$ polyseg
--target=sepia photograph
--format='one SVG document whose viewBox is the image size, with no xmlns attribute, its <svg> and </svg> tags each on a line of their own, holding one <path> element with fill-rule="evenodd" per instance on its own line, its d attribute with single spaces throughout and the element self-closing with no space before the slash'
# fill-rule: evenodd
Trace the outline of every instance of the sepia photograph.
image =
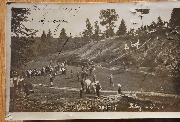
<svg viewBox="0 0 180 122">
<path fill-rule="evenodd" d="M 6 3 L 7 12 L 6 25 L 7 30 L 6 33 L 6 111 L 10 113 L 21 112 L 67 112 L 80 112 L 81 114 L 91 112 L 107 112 L 112 114 L 118 112 L 135 112 L 139 113 L 148 112 L 180 112 L 180 17 L 180 2 L 127 2 L 122 3 Z"/>
</svg>

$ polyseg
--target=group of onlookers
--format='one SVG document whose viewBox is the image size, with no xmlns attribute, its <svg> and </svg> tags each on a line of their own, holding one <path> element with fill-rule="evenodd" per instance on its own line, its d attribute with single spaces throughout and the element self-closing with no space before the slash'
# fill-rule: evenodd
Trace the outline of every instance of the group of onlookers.
<svg viewBox="0 0 180 122">
<path fill-rule="evenodd" d="M 54 84 L 53 83 L 55 79 L 56 75 L 61 74 L 65 74 L 66 76 L 66 72 L 67 68 L 65 63 L 59 63 L 55 66 L 50 65 L 48 66 L 42 67 L 42 69 L 40 70 L 36 69 L 32 70 L 24 70 L 26 71 L 22 72 L 22 75 L 17 75 L 17 72 L 13 71 L 13 76 L 10 80 L 11 92 L 19 91 L 21 92 L 23 91 L 27 94 L 25 95 L 29 95 L 30 91 L 32 91 L 33 87 L 31 83 L 25 82 L 24 81 L 24 77 L 29 78 L 36 76 L 44 76 L 48 75 L 50 79 L 49 79 L 51 88 Z M 95 72 L 94 73 L 95 67 L 93 63 L 89 63 L 91 64 L 87 66 L 81 66 L 82 71 L 78 72 L 77 73 L 77 79 L 80 84 L 81 84 L 80 93 L 80 97 L 82 98 L 84 93 L 90 94 L 91 93 L 95 93 L 99 98 L 100 96 L 100 92 L 102 89 L 102 87 L 99 81 L 97 81 L 97 78 Z M 114 87 L 113 75 L 111 74 L 109 77 L 109 79 L 110 87 Z M 118 93 L 121 94 L 121 86 L 122 85 L 118 84 Z M 73 70 L 71 70 L 70 73 L 70 77 L 73 78 Z M 92 81 L 88 79 L 90 75 L 92 77 Z"/>
</svg>

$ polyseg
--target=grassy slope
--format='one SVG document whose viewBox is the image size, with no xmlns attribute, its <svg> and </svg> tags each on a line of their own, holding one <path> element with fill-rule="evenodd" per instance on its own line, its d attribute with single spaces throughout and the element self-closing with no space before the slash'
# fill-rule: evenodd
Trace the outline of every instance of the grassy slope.
<svg viewBox="0 0 180 122">
<path fill-rule="evenodd" d="M 167 41 L 165 37 L 161 37 L 160 41 L 155 38 L 155 36 L 145 36 L 139 35 L 139 37 L 125 37 L 115 38 L 102 40 L 99 42 L 91 42 L 80 48 L 68 51 L 68 50 L 64 51 L 61 55 L 53 54 L 48 54 L 44 57 L 39 57 L 35 60 L 27 63 L 22 69 L 33 69 L 35 68 L 40 69 L 44 66 L 49 64 L 50 59 L 56 59 L 60 58 L 65 55 L 70 57 L 74 54 L 78 54 L 82 58 L 87 58 L 99 63 L 97 65 L 101 64 L 101 65 L 105 63 L 108 68 L 102 67 L 96 67 L 97 81 L 98 79 L 101 83 L 103 90 L 117 90 L 117 85 L 114 87 L 110 87 L 108 79 L 110 74 L 114 74 L 114 80 L 115 84 L 121 83 L 123 91 L 144 91 L 155 92 L 170 93 L 174 94 L 175 92 L 174 85 L 171 77 L 167 76 L 170 74 L 167 70 L 161 71 L 163 70 L 154 70 L 155 76 L 149 74 L 145 77 L 144 73 L 139 71 L 143 70 L 136 67 L 139 63 L 146 62 L 150 63 L 144 59 L 151 57 L 151 53 L 158 48 L 154 46 L 160 42 Z M 28 101 L 38 101 L 41 103 L 37 103 L 40 108 L 34 108 L 34 111 L 42 111 L 43 109 L 46 111 L 61 111 L 61 109 L 57 107 L 62 105 L 65 101 L 74 101 L 74 98 L 79 98 L 79 95 L 77 91 L 69 92 L 64 90 L 52 89 L 48 87 L 44 87 L 36 86 L 35 89 L 35 93 L 31 95 L 28 99 Z M 138 38 L 140 39 L 141 44 L 150 38 L 152 38 L 151 42 L 148 44 L 150 48 L 148 49 L 151 50 L 147 53 L 146 58 L 142 57 L 144 49 L 139 50 L 134 52 L 133 54 L 129 54 L 131 57 L 137 60 L 133 65 L 129 66 L 127 71 L 122 71 L 121 68 L 116 70 L 110 70 L 110 68 L 115 67 L 121 67 L 120 63 L 121 61 L 116 64 L 117 65 L 111 64 L 107 64 L 111 61 L 122 55 L 123 53 L 124 44 L 126 43 L 130 44 L 130 41 L 136 42 Z M 70 87 L 80 89 L 80 83 L 78 83 L 76 75 L 77 71 L 80 71 L 80 68 L 72 66 L 68 66 L 68 72 L 66 77 L 61 75 L 56 77 L 54 84 L 57 87 Z M 31 78 L 26 80 L 34 84 L 38 84 L 42 83 L 49 86 L 49 77 L 43 77 L 39 77 Z M 152 96 L 152 99 L 169 103 L 169 98 L 155 97 L 154 99 Z M 33 109 L 29 110 L 25 107 L 26 108 L 21 109 L 16 106 L 18 108 L 14 108 L 15 111 L 33 111 Z M 71 80 L 69 71 L 73 69 L 74 76 Z M 49 108 L 48 106 L 52 103 L 56 103 L 56 105 L 51 108 L 51 104 Z M 166 110 L 171 112 L 171 107 Z M 146 96 L 140 96 L 144 98 Z M 177 112 L 177 109 L 173 110 Z M 154 53 L 155 55 L 158 53 Z M 174 100 L 176 104 L 176 100 Z M 159 111 L 163 111 L 162 109 Z M 89 78 L 92 79 L 92 77 Z"/>
</svg>

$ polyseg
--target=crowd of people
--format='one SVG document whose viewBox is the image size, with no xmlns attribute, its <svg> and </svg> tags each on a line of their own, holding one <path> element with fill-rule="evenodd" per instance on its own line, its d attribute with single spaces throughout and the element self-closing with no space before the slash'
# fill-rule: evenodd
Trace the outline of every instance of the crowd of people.
<svg viewBox="0 0 180 122">
<path fill-rule="evenodd" d="M 66 70 L 67 70 L 66 66 L 66 62 L 61 63 L 57 62 L 57 65 L 53 66 L 51 61 L 49 65 L 47 66 L 45 66 L 40 69 L 31 69 L 25 70 L 20 73 L 19 73 L 16 71 L 11 71 L 10 84 L 10 89 L 11 95 L 15 94 L 17 92 L 24 92 L 26 95 L 27 96 L 31 93 L 29 92 L 33 92 L 33 85 L 29 82 L 25 82 L 24 79 L 26 78 L 30 78 L 38 76 L 49 76 L 50 81 L 50 85 L 53 86 L 53 82 L 55 78 L 56 75 L 65 74 L 66 76 Z"/>
<path fill-rule="evenodd" d="M 40 69 L 31 69 L 22 71 L 22 75 L 20 75 L 18 76 L 16 71 L 13 71 L 12 76 L 10 80 L 11 88 L 11 92 L 15 92 L 17 90 L 21 92 L 23 92 L 24 91 L 26 95 L 29 95 L 30 92 L 33 92 L 33 86 L 31 83 L 25 82 L 24 83 L 24 78 L 30 78 L 34 77 L 39 76 L 49 77 L 49 82 L 51 87 L 54 86 L 54 82 L 57 75 L 66 75 L 67 73 L 68 68 L 67 67 L 67 62 L 62 62 L 64 63 L 57 62 L 56 66 L 52 64 L 52 61 L 51 61 L 48 66 L 45 66 Z M 97 79 L 95 71 L 95 67 L 93 62 L 89 62 L 91 63 L 86 63 L 89 65 L 80 65 L 81 69 L 81 71 L 77 72 L 77 80 L 79 84 L 80 82 L 81 87 L 79 92 L 80 96 L 80 98 L 83 98 L 83 95 L 86 94 L 96 94 L 97 97 L 100 97 L 100 93 L 102 89 L 101 83 Z M 114 83 L 113 76 L 112 73 L 109 77 L 109 81 L 110 87 L 114 87 Z M 68 76 L 69 74 L 71 79 L 72 78 L 74 77 L 74 73 L 73 70 L 70 70 Z M 121 86 L 122 85 L 118 84 L 118 93 L 121 94 Z M 90 77 L 92 77 L 92 81 L 91 82 Z"/>
<path fill-rule="evenodd" d="M 66 70 L 67 70 L 66 66 L 66 62 L 60 63 L 61 62 L 57 62 L 57 64 L 53 66 L 54 65 L 50 62 L 50 63 L 48 66 L 44 66 L 40 69 L 30 69 L 23 71 L 22 70 L 22 75 L 28 78 L 30 78 L 36 76 L 41 76 L 52 75 L 56 75 L 54 76 L 62 74 L 66 74 Z"/>
<path fill-rule="evenodd" d="M 22 75 L 18 75 L 16 71 L 13 72 L 13 77 L 10 78 L 10 97 L 14 98 L 19 93 L 23 93 L 21 92 L 25 93 L 26 96 L 28 96 L 31 92 L 35 92 L 33 90 L 33 85 L 31 83 L 27 82 L 24 81 L 24 76 Z"/>
</svg>

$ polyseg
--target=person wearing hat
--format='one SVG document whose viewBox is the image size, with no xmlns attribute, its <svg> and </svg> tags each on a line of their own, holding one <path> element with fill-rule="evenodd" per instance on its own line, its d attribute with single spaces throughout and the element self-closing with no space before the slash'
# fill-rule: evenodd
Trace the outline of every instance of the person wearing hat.
<svg viewBox="0 0 180 122">
<path fill-rule="evenodd" d="M 97 81 L 96 89 L 96 93 L 99 98 L 100 96 L 100 91 L 102 88 L 99 82 Z"/>
<path fill-rule="evenodd" d="M 119 94 L 123 93 L 121 91 L 121 86 L 122 85 L 118 84 L 118 94 Z"/>
</svg>

